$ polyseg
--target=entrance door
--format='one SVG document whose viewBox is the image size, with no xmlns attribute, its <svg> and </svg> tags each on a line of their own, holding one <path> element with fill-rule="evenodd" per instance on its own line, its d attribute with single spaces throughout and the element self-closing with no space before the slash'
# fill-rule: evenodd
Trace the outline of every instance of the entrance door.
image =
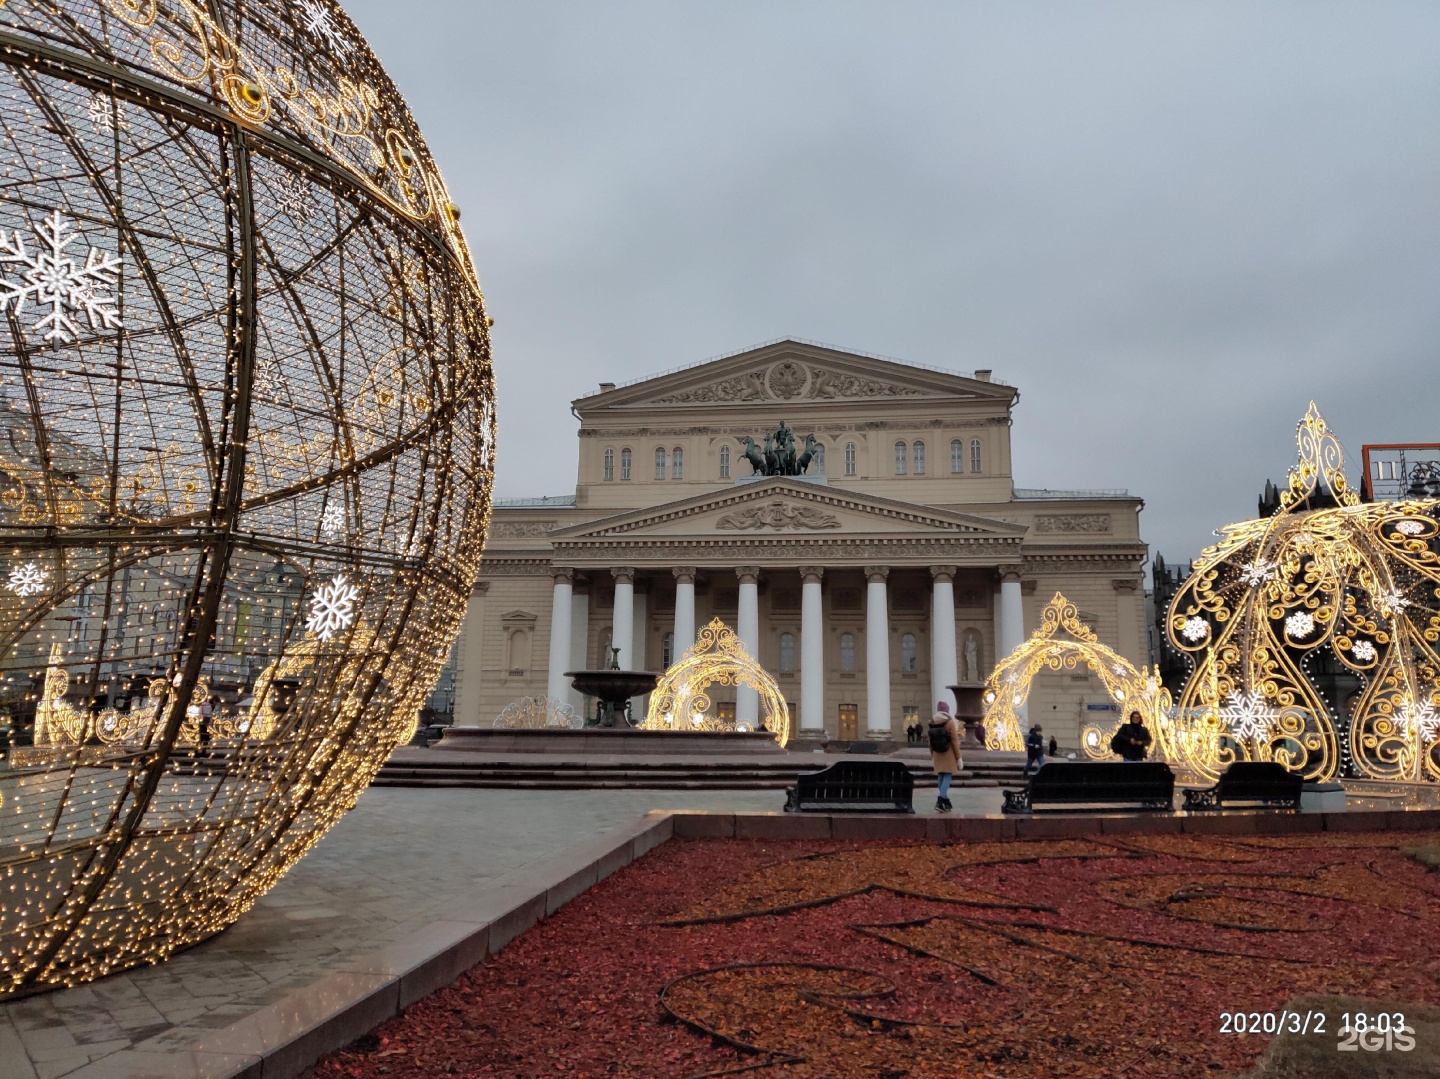
<svg viewBox="0 0 1440 1079">
<path fill-rule="evenodd" d="M 854 704 L 843 704 L 838 705 L 839 727 L 838 738 L 842 741 L 853 741 L 858 740 L 858 706 Z"/>
<path fill-rule="evenodd" d="M 719 702 L 717 706 L 718 717 L 720 721 L 729 725 L 733 725 L 736 717 L 736 706 L 735 702 Z"/>
</svg>

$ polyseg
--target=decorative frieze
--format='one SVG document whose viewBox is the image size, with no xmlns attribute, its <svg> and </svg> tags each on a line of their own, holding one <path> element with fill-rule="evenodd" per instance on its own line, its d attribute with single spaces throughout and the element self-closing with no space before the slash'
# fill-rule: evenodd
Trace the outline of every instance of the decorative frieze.
<svg viewBox="0 0 1440 1079">
<path fill-rule="evenodd" d="M 492 520 L 488 532 L 492 538 L 542 536 L 558 526 L 560 522 L 554 520 L 546 521 L 518 521 Z"/>
<path fill-rule="evenodd" d="M 1089 514 L 1042 514 L 1035 517 L 1035 532 L 1045 534 L 1107 533 L 1111 531 L 1111 516 L 1107 513 L 1093 513 Z"/>
</svg>

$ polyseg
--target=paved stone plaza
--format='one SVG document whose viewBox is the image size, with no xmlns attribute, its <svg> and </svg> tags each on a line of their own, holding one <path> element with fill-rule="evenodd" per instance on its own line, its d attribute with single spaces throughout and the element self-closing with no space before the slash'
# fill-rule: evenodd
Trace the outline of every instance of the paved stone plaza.
<svg viewBox="0 0 1440 1079">
<path fill-rule="evenodd" d="M 579 846 L 658 808 L 772 811 L 784 804 L 782 792 L 557 791 L 372 789 L 300 864 L 231 929 L 159 966 L 131 971 L 91 984 L 4 1005 L 0 1033 L 0 1079 L 92 1079 L 149 1074 L 202 1074 L 229 1059 L 242 1063 L 247 1021 L 266 1008 L 350 969 L 356 957 L 423 936 L 427 927 L 478 901 L 532 865 Z M 998 788 L 956 789 L 953 794 L 957 813 L 995 813 L 1001 800 Z M 916 804 L 925 813 L 933 803 L 917 791 Z"/>
</svg>

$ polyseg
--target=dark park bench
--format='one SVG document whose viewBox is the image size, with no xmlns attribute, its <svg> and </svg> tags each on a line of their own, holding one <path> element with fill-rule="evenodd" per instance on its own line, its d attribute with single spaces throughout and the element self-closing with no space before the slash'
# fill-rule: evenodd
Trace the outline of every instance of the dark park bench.
<svg viewBox="0 0 1440 1079">
<path fill-rule="evenodd" d="M 1275 762 L 1238 761 L 1231 764 L 1213 787 L 1204 790 L 1190 789 L 1185 791 L 1184 806 L 1185 810 L 1209 810 L 1230 807 L 1251 807 L 1299 809 L 1304 778 Z"/>
<path fill-rule="evenodd" d="M 1173 810 L 1174 774 L 1165 762 L 1055 762 L 1043 765 L 1023 790 L 1006 790 L 1003 811 L 1007 813 L 1025 813 L 1043 809 L 1116 809 Z"/>
<path fill-rule="evenodd" d="M 820 771 L 798 774 L 795 786 L 786 788 L 787 799 L 784 809 L 788 812 L 825 811 L 914 813 L 913 802 L 914 779 L 906 765 L 898 761 L 846 761 L 838 762 Z"/>
</svg>

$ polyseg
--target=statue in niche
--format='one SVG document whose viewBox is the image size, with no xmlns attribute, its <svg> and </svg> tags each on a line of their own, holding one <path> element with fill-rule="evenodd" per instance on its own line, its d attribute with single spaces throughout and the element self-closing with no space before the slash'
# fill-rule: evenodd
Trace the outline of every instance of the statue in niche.
<svg viewBox="0 0 1440 1079">
<path fill-rule="evenodd" d="M 965 680 L 971 683 L 981 682 L 979 670 L 979 648 L 977 638 L 973 631 L 966 634 L 964 646 Z"/>
<path fill-rule="evenodd" d="M 745 436 L 741 439 L 745 458 L 752 468 L 752 475 L 783 476 L 804 475 L 815 456 L 817 444 L 814 434 L 805 436 L 805 449 L 797 453 L 795 434 L 782 420 L 778 428 L 765 434 L 762 445 L 757 445 L 753 438 Z"/>
</svg>

